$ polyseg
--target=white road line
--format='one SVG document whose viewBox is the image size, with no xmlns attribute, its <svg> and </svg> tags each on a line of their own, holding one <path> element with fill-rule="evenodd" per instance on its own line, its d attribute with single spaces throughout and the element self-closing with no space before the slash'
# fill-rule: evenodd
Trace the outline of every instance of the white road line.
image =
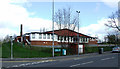
<svg viewBox="0 0 120 69">
<path fill-rule="evenodd" d="M 30 65 L 32 63 L 28 63 L 25 65 Z"/>
<path fill-rule="evenodd" d="M 73 60 L 78 60 L 82 58 L 76 58 Z"/>
<path fill-rule="evenodd" d="M 18 67 L 18 65 L 13 65 L 15 66 L 11 66 L 14 67 Z"/>
<path fill-rule="evenodd" d="M 112 57 L 112 59 L 114 58 L 116 57 Z"/>
<path fill-rule="evenodd" d="M 103 58 L 105 59 L 100 59 L 103 60 L 107 60 L 112 58 Z"/>
<path fill-rule="evenodd" d="M 105 60 L 114 59 L 116 57 L 110 57 L 112 58 L 106 58 L 100 60 Z"/>
<path fill-rule="evenodd" d="M 90 61 L 88 62 L 87 62 L 79 64 L 72 65 L 69 67 L 75 67 L 76 66 L 83 65 L 91 63 L 95 62 L 94 61 Z"/>
<path fill-rule="evenodd" d="M 81 65 L 92 63 L 95 61 L 89 61 L 91 62 L 82 63 Z"/>
<path fill-rule="evenodd" d="M 74 67 L 82 64 L 78 64 L 74 65 L 70 66 L 70 67 Z"/>
<path fill-rule="evenodd" d="M 46 62 L 57 61 L 55 60 L 44 60 L 46 61 L 42 61 L 29 63 L 17 65 L 13 65 L 12 67 L 18 67 L 31 65 L 42 63 Z"/>
<path fill-rule="evenodd" d="M 25 66 L 25 64 L 21 64 L 19 65 L 18 66 L 18 67 Z"/>
</svg>

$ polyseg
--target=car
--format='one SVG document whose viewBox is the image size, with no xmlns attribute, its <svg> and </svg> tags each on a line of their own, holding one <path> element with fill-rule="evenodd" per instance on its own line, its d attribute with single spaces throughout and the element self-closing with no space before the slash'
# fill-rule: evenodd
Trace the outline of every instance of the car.
<svg viewBox="0 0 120 69">
<path fill-rule="evenodd" d="M 120 53 L 120 47 L 114 47 L 113 49 L 112 47 L 112 52 L 116 52 Z"/>
</svg>

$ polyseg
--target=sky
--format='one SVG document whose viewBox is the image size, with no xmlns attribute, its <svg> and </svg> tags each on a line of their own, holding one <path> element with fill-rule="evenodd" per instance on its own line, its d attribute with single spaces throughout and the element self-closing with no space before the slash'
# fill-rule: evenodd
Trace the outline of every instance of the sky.
<svg viewBox="0 0 120 69">
<path fill-rule="evenodd" d="M 12 1 L 8 0 L 4 0 L 0 2 L 0 10 L 1 8 L 0 15 L 0 39 L 3 39 L 6 35 L 10 35 L 10 36 L 15 34 L 19 36 L 20 28 L 20 24 L 23 24 L 23 33 L 34 32 L 40 31 L 40 28 L 46 28 L 48 30 L 52 30 L 52 2 L 48 1 L 41 1 L 37 0 L 32 1 L 26 0 L 14 0 Z M 107 28 L 103 25 L 106 23 L 107 23 L 108 16 L 109 16 L 114 12 L 118 10 L 118 0 L 111 0 L 111 3 L 110 0 L 91 1 L 89 1 L 72 0 L 65 2 L 67 1 L 61 0 L 63 1 L 54 2 L 55 13 L 58 9 L 68 8 L 69 6 L 72 10 L 73 17 L 75 15 L 77 10 L 80 10 L 80 15 L 79 19 L 80 25 L 80 30 L 79 32 L 84 34 L 89 35 L 94 37 L 97 36 L 101 39 L 103 39 L 103 36 L 107 34 L 106 31 Z"/>
</svg>

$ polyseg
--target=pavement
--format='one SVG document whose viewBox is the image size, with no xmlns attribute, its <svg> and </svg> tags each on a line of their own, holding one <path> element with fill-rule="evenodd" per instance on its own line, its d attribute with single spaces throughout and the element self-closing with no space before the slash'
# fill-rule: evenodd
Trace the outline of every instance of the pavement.
<svg viewBox="0 0 120 69">
<path fill-rule="evenodd" d="M 16 61 L 17 62 L 17 61 L 21 61 L 22 62 L 22 61 L 38 61 L 38 60 L 49 60 L 52 59 L 53 61 L 54 59 L 63 59 L 64 60 L 66 58 L 66 59 L 72 59 L 73 58 L 79 57 L 79 58 L 84 58 L 89 56 L 90 57 L 90 56 L 97 56 L 98 55 L 108 54 L 111 53 L 111 51 L 104 52 L 103 54 L 99 54 L 99 53 L 88 53 L 88 54 L 80 54 L 80 55 L 55 56 L 55 57 L 45 57 L 45 58 L 13 58 L 12 60 L 11 58 L 0 58 L 0 59 L 2 59 L 2 62 L 9 61 L 12 62 L 13 61 L 13 62 Z M 63 58 L 64 58 L 64 59 Z"/>
</svg>

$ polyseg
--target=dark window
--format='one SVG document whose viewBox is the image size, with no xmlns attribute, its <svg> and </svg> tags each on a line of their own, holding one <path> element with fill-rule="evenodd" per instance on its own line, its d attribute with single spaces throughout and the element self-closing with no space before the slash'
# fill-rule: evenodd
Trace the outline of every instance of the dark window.
<svg viewBox="0 0 120 69">
<path fill-rule="evenodd" d="M 50 39 L 50 34 L 48 34 L 47 37 L 47 39 Z"/>
<path fill-rule="evenodd" d="M 35 39 L 35 34 L 32 34 L 32 39 Z"/>
<path fill-rule="evenodd" d="M 46 34 L 43 34 L 43 39 L 46 39 Z"/>
<path fill-rule="evenodd" d="M 59 41 L 59 37 L 58 35 L 58 39 Z"/>
<path fill-rule="evenodd" d="M 66 35 L 64 38 L 65 42 L 66 40 Z"/>
<path fill-rule="evenodd" d="M 39 39 L 42 39 L 42 34 L 39 34 Z"/>
</svg>

